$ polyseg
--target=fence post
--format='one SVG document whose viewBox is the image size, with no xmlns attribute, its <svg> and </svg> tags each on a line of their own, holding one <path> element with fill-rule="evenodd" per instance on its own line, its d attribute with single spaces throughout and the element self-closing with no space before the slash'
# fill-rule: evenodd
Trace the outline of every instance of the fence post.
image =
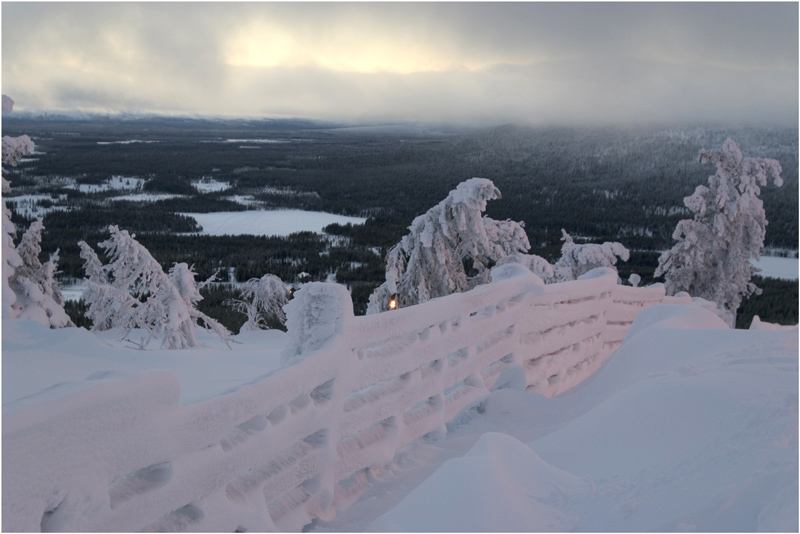
<svg viewBox="0 0 800 534">
<path fill-rule="evenodd" d="M 287 318 L 286 324 L 290 342 L 282 354 L 284 361 L 289 361 L 298 357 L 304 357 L 319 349 L 337 334 L 341 334 L 354 317 L 352 301 L 349 293 L 344 286 L 331 283 L 313 282 L 303 286 L 294 294 L 294 298 L 284 307 Z"/>
</svg>

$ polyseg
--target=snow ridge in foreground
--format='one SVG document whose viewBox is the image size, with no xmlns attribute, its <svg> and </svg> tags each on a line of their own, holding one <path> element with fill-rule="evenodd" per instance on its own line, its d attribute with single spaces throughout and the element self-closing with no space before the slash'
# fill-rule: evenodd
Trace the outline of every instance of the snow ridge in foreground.
<svg viewBox="0 0 800 534">
<path fill-rule="evenodd" d="M 486 413 L 447 438 L 463 447 L 476 443 L 462 456 L 449 459 L 395 505 L 365 527 L 372 531 L 798 531 L 798 353 L 797 332 L 748 331 L 699 328 L 686 330 L 680 323 L 701 320 L 706 311 L 695 307 L 655 306 L 640 313 L 642 329 L 633 328 L 627 340 L 599 371 L 574 389 L 552 399 L 507 390 L 495 391 L 487 402 Z M 353 519 L 368 502 L 367 495 L 347 516 Z M 344 521 L 328 527 L 335 531 L 347 526 Z"/>
<path fill-rule="evenodd" d="M 312 531 L 797 531 L 798 331 L 727 330 L 713 314 L 695 306 L 659 305 L 641 311 L 624 343 L 596 373 L 574 388 L 552 399 L 507 388 L 492 392 L 482 409 L 448 426 L 447 438 L 437 442 L 416 441 L 401 449 L 388 469 L 371 472 L 372 487 L 338 517 L 315 521 Z M 50 330 L 30 321 L 3 321 L 3 405 L 17 417 L 4 418 L 4 443 L 18 428 L 49 420 L 55 398 L 61 409 L 75 414 L 75 402 L 84 402 L 85 413 L 104 417 L 108 425 L 93 436 L 100 452 L 89 460 L 128 474 L 111 481 L 82 470 L 85 460 L 66 453 L 68 442 L 86 438 L 79 427 L 55 419 L 44 437 L 23 453 L 54 467 L 24 474 L 32 480 L 61 480 L 66 487 L 90 492 L 94 502 L 126 511 L 130 519 L 174 492 L 202 495 L 204 480 L 192 481 L 191 473 L 202 473 L 200 453 L 141 468 L 154 434 L 175 432 L 176 401 L 185 407 L 212 394 L 219 409 L 236 410 L 219 395 L 233 389 L 244 391 L 274 367 L 287 336 L 279 332 L 249 333 L 231 353 L 205 337 L 205 347 L 183 351 L 134 351 L 120 346 L 114 337 L 95 338 L 81 329 Z M 188 500 L 152 526 L 163 529 L 214 530 L 240 524 L 252 531 L 276 528 L 255 496 L 244 494 L 241 499 L 207 499 L 201 509 Z M 68 494 L 51 502 L 48 509 L 61 512 L 36 516 L 35 526 L 57 529 L 106 512 Z M 29 514 L 39 504 L 13 501 L 14 463 L 4 447 L 4 523 Z M 125 391 L 161 416 L 134 440 L 119 443 L 127 426 L 147 415 L 105 400 L 125 397 Z M 216 456 L 231 450 L 251 451 L 258 458 L 256 437 L 267 421 L 253 419 L 228 435 Z M 179 473 L 187 473 L 185 488 L 175 488 Z M 108 530 L 125 530 L 128 523 L 107 523 Z M 184 442 L 192 436 L 188 434 L 174 437 Z M 280 425 L 280 414 L 269 414 Z"/>
</svg>

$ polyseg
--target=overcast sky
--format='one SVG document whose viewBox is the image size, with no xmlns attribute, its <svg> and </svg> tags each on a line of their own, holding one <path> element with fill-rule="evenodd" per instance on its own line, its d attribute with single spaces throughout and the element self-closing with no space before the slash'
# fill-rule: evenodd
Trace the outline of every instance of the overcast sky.
<svg viewBox="0 0 800 534">
<path fill-rule="evenodd" d="M 2 2 L 2 92 L 15 99 L 16 109 L 299 117 L 355 121 L 448 121 L 485 124 L 508 122 L 558 123 L 684 121 L 750 121 L 796 125 L 798 118 L 798 3 L 397 3 L 26 3 Z"/>
</svg>

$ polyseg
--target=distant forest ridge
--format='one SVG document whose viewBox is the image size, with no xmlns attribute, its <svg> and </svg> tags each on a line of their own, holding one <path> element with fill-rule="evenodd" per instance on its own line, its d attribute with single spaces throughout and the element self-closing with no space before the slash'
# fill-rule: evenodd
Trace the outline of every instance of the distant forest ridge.
<svg viewBox="0 0 800 534">
<path fill-rule="evenodd" d="M 510 125 L 461 133 L 411 125 L 354 128 L 302 120 L 258 120 L 248 121 L 147 118 L 132 120 L 65 120 L 4 119 L 4 135 L 31 134 L 44 156 L 20 168 L 14 188 L 42 185 L 33 178 L 71 176 L 83 183 L 101 183 L 113 174 L 146 178 L 146 192 L 184 195 L 157 203 L 165 212 L 204 212 L 246 209 L 229 200 L 234 194 L 253 195 L 259 208 L 298 208 L 374 218 L 393 230 L 380 241 L 384 245 L 398 240 L 412 220 L 442 199 L 460 182 L 476 175 L 494 180 L 504 197 L 489 204 L 487 213 L 494 218 L 523 220 L 533 246 L 557 245 L 563 227 L 573 235 L 620 240 L 631 248 L 655 250 L 670 247 L 675 223 L 686 215 L 683 198 L 705 183 L 713 168 L 696 162 L 700 148 L 719 148 L 727 137 L 733 137 L 745 155 L 778 159 L 783 168 L 784 187 L 764 187 L 761 194 L 770 223 L 765 245 L 774 248 L 797 248 L 798 224 L 797 207 L 798 133 L 796 128 L 666 127 L 526 127 Z M 231 190 L 201 194 L 190 183 L 204 176 L 231 183 Z M 264 139 L 284 142 L 258 143 Z M 275 193 L 294 190 L 295 195 Z M 224 142 L 251 139 L 255 142 Z"/>
</svg>

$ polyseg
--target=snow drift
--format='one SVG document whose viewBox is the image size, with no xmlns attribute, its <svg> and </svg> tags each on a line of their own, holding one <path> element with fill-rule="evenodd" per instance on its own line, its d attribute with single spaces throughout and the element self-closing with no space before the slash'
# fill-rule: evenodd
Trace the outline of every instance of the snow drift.
<svg viewBox="0 0 800 534">
<path fill-rule="evenodd" d="M 693 306 L 657 306 L 641 312 L 627 340 L 599 371 L 571 391 L 551 399 L 505 390 L 493 393 L 486 403 L 486 413 L 448 438 L 464 447 L 478 439 L 465 455 L 446 460 L 435 472 L 367 526 L 367 531 L 732 531 L 798 531 L 798 445 L 797 332 L 731 331 L 724 328 L 724 322 L 710 312 Z"/>
<path fill-rule="evenodd" d="M 48 331 L 41 340 L 28 321 L 3 321 L 4 386 L 18 377 L 40 373 L 45 361 L 92 358 L 103 364 L 75 389 L 55 383 L 56 398 L 41 381 L 42 390 L 3 389 L 3 529 L 8 530 L 191 530 L 195 531 L 298 530 L 313 519 L 318 529 L 354 530 L 357 525 L 336 523 L 357 510 L 396 473 L 421 460 L 414 453 L 422 449 L 465 453 L 484 431 L 508 433 L 523 443 L 490 435 L 472 456 L 474 472 L 500 476 L 496 481 L 476 482 L 460 491 L 491 491 L 498 506 L 529 493 L 540 499 L 539 514 L 519 516 L 530 529 L 549 528 L 536 518 L 549 517 L 555 529 L 618 524 L 592 522 L 601 512 L 563 506 L 559 495 L 582 500 L 588 476 L 602 489 L 610 474 L 589 472 L 558 457 L 559 443 L 545 441 L 558 425 L 582 447 L 598 442 L 597 458 L 631 459 L 641 472 L 650 459 L 636 457 L 635 430 L 612 425 L 614 414 L 646 407 L 647 384 L 655 383 L 662 411 L 650 414 L 652 427 L 664 415 L 674 433 L 661 433 L 666 450 L 670 441 L 696 432 L 699 444 L 705 428 L 742 430 L 742 421 L 723 413 L 726 403 L 709 404 L 725 425 L 675 430 L 670 409 L 703 411 L 689 401 L 703 402 L 699 394 L 681 402 L 668 402 L 667 395 L 711 359 L 715 369 L 742 370 L 734 389 L 759 392 L 770 382 L 769 395 L 780 402 L 761 416 L 770 428 L 795 422 L 769 439 L 787 445 L 768 459 L 780 461 L 779 473 L 796 473 L 796 415 L 787 399 L 797 392 L 797 333 L 761 331 L 733 332 L 722 328 L 714 316 L 695 306 L 651 306 L 663 302 L 691 302 L 664 297 L 663 289 L 616 286 L 616 272 L 598 269 L 577 281 L 546 286 L 526 268 L 508 263 L 492 271 L 493 283 L 418 306 L 367 317 L 355 317 L 339 293 L 320 283 L 288 310 L 290 332 L 269 352 L 275 359 L 282 350 L 289 364 L 281 369 L 254 363 L 252 374 L 214 395 L 185 398 L 182 388 L 217 371 L 211 362 L 234 358 L 242 348 L 200 347 L 175 356 L 160 352 L 128 352 L 131 358 L 160 355 L 165 361 L 115 373 L 123 355 L 109 337 L 91 342 L 83 330 Z M 774 512 L 765 513 L 759 525 L 782 524 L 792 509 L 782 504 L 793 489 L 784 483 Z M 533 481 L 513 475 L 516 469 L 480 467 L 481 458 L 509 456 L 520 464 L 519 474 L 536 473 Z M 724 350 L 744 350 L 765 347 L 756 356 L 737 353 L 743 365 L 726 367 L 714 359 Z M 476 519 L 475 528 L 515 528 L 521 524 L 493 516 Z M 387 528 L 413 528 L 402 523 L 377 518 L 391 506 L 359 517 Z M 591 374 L 620 344 L 636 316 L 641 324 L 599 374 Z M 652 479 L 621 469 L 622 480 L 635 488 L 639 478 L 652 485 Z M 768 469 L 761 459 L 743 454 L 742 466 Z M 189 354 L 198 357 L 196 366 L 170 364 Z M 535 484 L 549 480 L 563 488 L 554 494 Z M 657 455 L 651 459 L 658 472 L 671 465 Z M 555 399 L 523 393 L 522 389 L 552 395 L 571 389 Z M 715 449 L 703 450 L 708 464 L 716 463 Z M 319 308 L 329 301 L 338 304 L 333 314 Z M 251 354 L 260 347 L 239 336 Z M 446 513 L 446 506 L 426 513 L 434 528 L 433 513 Z M 528 501 L 521 499 L 510 508 L 513 515 Z M 606 427 L 622 436 L 615 440 L 603 432 Z M 751 378 L 758 366 L 764 367 L 762 378 Z M 314 317 L 323 318 L 324 327 L 314 328 Z M 761 397 L 747 397 L 758 410 Z M 292 324 L 309 335 L 298 338 Z M 680 323 L 707 327 L 686 330 Z M 641 315 L 642 308 L 664 311 Z M 574 457 L 590 463 L 586 453 Z"/>
</svg>

